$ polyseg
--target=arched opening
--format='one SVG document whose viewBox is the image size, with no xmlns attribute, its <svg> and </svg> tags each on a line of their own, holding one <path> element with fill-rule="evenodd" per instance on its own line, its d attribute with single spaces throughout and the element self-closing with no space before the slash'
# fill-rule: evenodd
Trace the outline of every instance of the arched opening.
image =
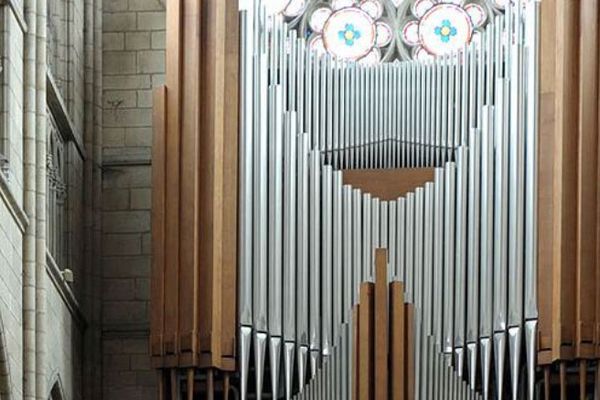
<svg viewBox="0 0 600 400">
<path fill-rule="evenodd" d="M 62 386 L 59 375 L 57 376 L 55 380 L 47 400 L 62 400 L 65 398 L 63 394 Z"/>
</svg>

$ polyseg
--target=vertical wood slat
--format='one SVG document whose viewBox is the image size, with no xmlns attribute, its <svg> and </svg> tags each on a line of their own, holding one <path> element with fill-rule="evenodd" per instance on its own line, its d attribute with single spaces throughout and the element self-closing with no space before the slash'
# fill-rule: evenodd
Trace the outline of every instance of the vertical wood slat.
<svg viewBox="0 0 600 400">
<path fill-rule="evenodd" d="M 552 346 L 553 296 L 549 295 L 541 296 L 542 293 L 553 294 L 553 256 L 552 251 L 554 244 L 554 205 L 553 201 L 554 183 L 553 155 L 554 151 L 555 108 L 555 52 L 556 32 L 555 28 L 556 14 L 555 0 L 545 0 L 541 3 L 540 34 L 541 47 L 540 52 L 540 114 L 540 128 L 538 176 L 539 183 L 538 190 L 539 205 L 538 210 L 538 295 L 539 332 L 538 355 L 540 364 L 549 364 L 552 359 Z"/>
<path fill-rule="evenodd" d="M 598 0 L 585 0 L 580 2 L 580 23 L 581 27 L 580 40 L 579 83 L 579 127 L 578 131 L 579 141 L 578 205 L 577 276 L 577 298 L 576 356 L 580 358 L 591 358 L 595 356 L 595 346 L 596 306 L 595 301 L 588 301 L 596 295 L 596 272 L 598 260 L 596 253 L 597 216 L 598 126 L 598 21 Z"/>
<path fill-rule="evenodd" d="M 407 388 L 406 395 L 407 400 L 415 400 L 415 378 L 414 374 L 415 368 L 415 325 L 414 306 L 410 304 L 406 306 L 406 330 L 405 353 L 407 358 L 406 371 L 406 376 L 405 380 Z"/>
<path fill-rule="evenodd" d="M 199 140 L 201 133 L 199 129 L 198 114 L 201 96 L 198 75 L 201 60 L 199 27 L 201 12 L 198 0 L 182 0 L 183 7 L 181 25 L 183 47 L 181 56 L 182 64 L 180 68 L 181 102 L 181 123 L 179 156 L 182 180 L 185 180 L 185 184 L 180 185 L 180 227 L 179 259 L 180 263 L 179 274 L 179 329 L 180 341 L 179 352 L 180 358 L 179 367 L 193 366 L 197 364 L 198 338 L 198 320 L 197 311 L 198 285 L 199 255 L 199 211 L 202 205 L 198 197 L 198 193 L 200 185 L 198 172 L 201 166 L 199 155 Z"/>
<path fill-rule="evenodd" d="M 374 295 L 375 289 L 373 283 L 367 282 L 361 284 L 360 291 L 359 324 L 359 335 L 358 339 L 359 353 L 359 374 L 358 378 L 359 384 L 359 400 L 374 400 L 374 394 L 373 386 L 374 380 L 374 351 L 372 338 L 374 331 Z"/>
<path fill-rule="evenodd" d="M 387 250 L 383 249 L 376 249 L 375 256 L 375 266 L 376 272 L 374 308 L 375 329 L 374 368 L 374 383 L 375 399 L 388 399 L 389 351 L 388 353 L 389 329 L 388 302 L 388 285 L 387 281 L 388 277 L 388 267 Z"/>
<path fill-rule="evenodd" d="M 194 400 L 195 382 L 195 369 L 193 368 L 188 368 L 187 373 L 187 388 L 186 386 L 187 394 L 187 400 Z"/>
<path fill-rule="evenodd" d="M 233 370 L 235 366 L 235 336 L 237 221 L 237 126 L 238 94 L 238 13 L 237 1 L 223 1 L 214 0 L 202 2 L 201 29 L 203 61 L 200 70 L 201 77 L 200 132 L 200 149 L 199 156 L 203 164 L 199 175 L 200 183 L 199 198 L 202 206 L 200 213 L 200 265 L 204 267 L 200 271 L 200 292 L 206 300 L 200 303 L 199 314 L 202 335 L 201 346 L 207 363 L 221 369 Z"/>
<path fill-rule="evenodd" d="M 223 192 L 222 207 L 223 217 L 222 264 L 227 267 L 220 269 L 222 275 L 221 287 L 223 302 L 221 310 L 222 356 L 232 360 L 236 358 L 237 291 L 238 205 L 238 177 L 239 87 L 239 65 L 240 57 L 239 50 L 240 44 L 239 9 L 238 0 L 226 2 L 225 59 L 225 75 L 224 112 L 222 116 L 224 123 L 222 164 L 223 162 Z"/>
<path fill-rule="evenodd" d="M 179 290 L 179 249 L 180 167 L 179 162 L 180 140 L 180 121 L 181 87 L 180 76 L 182 41 L 181 34 L 182 0 L 174 0 L 167 3 L 167 32 L 166 36 L 167 44 L 166 56 L 167 116 L 166 174 L 168 178 L 166 182 L 165 207 L 166 220 L 170 222 L 166 224 L 165 257 L 165 300 L 164 308 L 170 312 L 165 313 L 164 327 L 165 332 L 164 337 L 165 352 L 168 356 L 165 360 L 167 366 L 176 366 L 178 362 L 177 352 L 178 344 L 179 298 L 178 294 Z"/>
<path fill-rule="evenodd" d="M 165 296 L 164 289 L 165 265 L 165 212 L 166 156 L 165 152 L 166 144 L 166 88 L 162 86 L 156 88 L 153 94 L 154 104 L 153 123 L 154 129 L 152 157 L 153 161 L 152 166 L 153 183 L 152 192 L 153 205 L 152 210 L 152 281 L 151 328 L 150 347 L 151 355 L 156 366 L 162 366 L 162 357 L 164 353 L 163 343 L 164 337 L 164 320 L 165 316 L 164 309 Z"/>
<path fill-rule="evenodd" d="M 406 390 L 406 362 L 405 343 L 407 339 L 405 329 L 406 317 L 404 299 L 404 284 L 400 282 L 391 282 L 390 287 L 390 344 L 391 366 L 390 370 L 391 382 L 391 400 L 405 400 Z"/>
<path fill-rule="evenodd" d="M 576 280 L 571 267 L 577 258 L 577 250 L 576 241 L 572 239 L 577 237 L 577 202 L 572 200 L 577 193 L 577 136 L 573 131 L 578 125 L 577 120 L 578 86 L 573 84 L 572 78 L 577 76 L 578 45 L 577 41 L 578 35 L 577 26 L 579 10 L 565 1 L 556 1 L 556 94 L 555 105 L 556 123 L 554 149 L 554 192 L 553 199 L 555 208 L 554 225 L 555 244 L 553 248 L 553 284 L 554 288 L 553 355 L 555 359 L 571 358 L 575 336 L 575 308 Z"/>
<path fill-rule="evenodd" d="M 352 384 L 352 400 L 359 400 L 359 373 L 361 364 L 360 353 L 360 331 L 359 327 L 360 323 L 360 305 L 356 304 L 353 308 L 352 312 L 353 330 L 352 334 L 353 338 L 353 343 L 351 343 L 352 349 L 352 377 L 353 375 Z"/>
<path fill-rule="evenodd" d="M 596 357 L 600 359 L 600 202 L 599 200 L 596 205 L 596 265 L 596 318 L 595 333 Z M 596 198 L 600 200 L 600 138 L 598 142 L 596 153 L 598 159 L 597 172 Z M 600 101 L 597 102 L 597 118 L 598 135 L 600 135 Z M 596 83 L 598 84 L 597 90 L 600 95 L 600 77 Z M 600 61 L 598 61 L 598 75 L 600 76 Z M 598 18 L 598 24 L 600 24 L 600 12 Z M 600 58 L 600 54 L 596 56 Z"/>
</svg>

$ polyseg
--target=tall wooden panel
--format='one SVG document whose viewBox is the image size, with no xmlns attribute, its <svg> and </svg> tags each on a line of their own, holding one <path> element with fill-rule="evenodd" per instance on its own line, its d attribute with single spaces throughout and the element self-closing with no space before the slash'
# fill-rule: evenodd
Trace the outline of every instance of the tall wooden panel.
<svg viewBox="0 0 600 400">
<path fill-rule="evenodd" d="M 377 249 L 375 255 L 376 282 L 375 283 L 375 347 L 374 351 L 375 355 L 375 366 L 374 370 L 375 378 L 375 399 L 388 399 L 388 383 L 389 365 L 388 361 L 389 355 L 388 351 L 389 347 L 389 324 L 388 301 L 388 267 L 387 250 L 383 249 Z"/>
<path fill-rule="evenodd" d="M 361 283 L 360 291 L 359 322 L 358 352 L 360 361 L 358 378 L 359 384 L 359 400 L 374 400 L 374 341 L 373 343 L 375 318 L 374 307 L 374 284 L 369 282 Z"/>
<path fill-rule="evenodd" d="M 406 359 L 405 344 L 407 339 L 406 334 L 406 306 L 404 303 L 404 284 L 400 282 L 392 282 L 390 285 L 390 354 L 391 360 L 390 367 L 391 383 L 390 387 L 392 400 L 406 400 Z"/>
<path fill-rule="evenodd" d="M 600 297 L 598 293 L 600 274 L 600 247 L 598 239 L 600 228 L 598 211 L 599 185 L 599 133 L 598 128 L 599 48 L 598 25 L 600 21 L 598 0 L 585 0 L 574 2 L 545 0 L 541 2 L 542 12 L 541 24 L 540 141 L 539 188 L 539 328 L 539 360 L 542 364 L 577 359 L 584 360 L 598 357 L 598 347 L 600 335 Z"/>
<path fill-rule="evenodd" d="M 154 365 L 160 368 L 213 368 L 232 372 L 235 366 L 237 209 L 238 61 L 238 3 L 233 0 L 169 0 L 167 4 L 167 63 L 166 86 L 155 92 L 155 132 L 153 168 L 153 265 L 151 346 Z"/>
</svg>

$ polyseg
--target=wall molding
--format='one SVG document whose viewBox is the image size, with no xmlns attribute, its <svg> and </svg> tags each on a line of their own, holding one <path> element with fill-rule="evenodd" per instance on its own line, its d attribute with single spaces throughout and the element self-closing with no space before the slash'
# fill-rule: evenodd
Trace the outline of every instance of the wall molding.
<svg viewBox="0 0 600 400">
<path fill-rule="evenodd" d="M 86 154 L 84 145 L 81 139 L 82 135 L 77 133 L 74 125 L 69 115 L 66 104 L 49 69 L 47 72 L 47 105 L 57 125 L 60 134 L 66 142 L 73 142 L 82 160 L 86 160 Z"/>
<path fill-rule="evenodd" d="M 46 252 L 46 269 L 47 273 L 62 299 L 67 307 L 80 330 L 82 333 L 87 328 L 88 324 L 87 320 L 81 310 L 81 307 L 70 287 L 64 280 L 60 269 L 49 252 Z"/>
<path fill-rule="evenodd" d="M 8 6 L 10 9 L 23 33 L 27 33 L 28 29 L 27 23 L 26 23 L 23 12 L 20 7 L 16 4 L 15 0 L 0 0 L 0 6 Z"/>
<path fill-rule="evenodd" d="M 25 212 L 18 203 L 14 195 L 11 190 L 7 179 L 4 174 L 0 173 L 0 196 L 11 214 L 20 231 L 24 234 L 26 229 L 29 224 L 29 220 Z"/>
</svg>

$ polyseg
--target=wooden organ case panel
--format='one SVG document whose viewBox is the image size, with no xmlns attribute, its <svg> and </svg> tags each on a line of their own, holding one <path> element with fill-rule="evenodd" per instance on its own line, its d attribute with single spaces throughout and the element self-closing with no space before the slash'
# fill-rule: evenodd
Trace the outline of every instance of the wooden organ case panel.
<svg viewBox="0 0 600 400">
<path fill-rule="evenodd" d="M 567 2 L 555 0 L 546 0 L 541 3 L 540 119 L 539 174 L 539 265 L 538 274 L 539 322 L 538 363 L 545 368 L 545 398 L 572 398 L 578 394 L 582 400 L 591 393 L 591 384 L 600 382 L 597 368 L 590 368 L 592 360 L 597 361 L 599 357 L 600 333 L 600 230 L 598 200 L 600 185 L 598 125 L 599 49 L 598 25 L 600 21 L 598 1 Z"/>
<path fill-rule="evenodd" d="M 167 5 L 166 85 L 156 89 L 154 95 L 154 115 L 152 245 L 153 258 L 151 311 L 151 352 L 153 365 L 161 371 L 161 396 L 180 391 L 184 385 L 189 397 L 201 387 L 215 390 L 215 376 L 228 377 L 227 373 L 235 370 L 236 344 L 235 336 L 236 318 L 237 179 L 239 14 L 237 0 L 168 0 Z M 188 378 L 185 385 L 180 384 L 180 376 Z M 205 383 L 194 386 L 194 382 L 204 379 Z"/>
</svg>

